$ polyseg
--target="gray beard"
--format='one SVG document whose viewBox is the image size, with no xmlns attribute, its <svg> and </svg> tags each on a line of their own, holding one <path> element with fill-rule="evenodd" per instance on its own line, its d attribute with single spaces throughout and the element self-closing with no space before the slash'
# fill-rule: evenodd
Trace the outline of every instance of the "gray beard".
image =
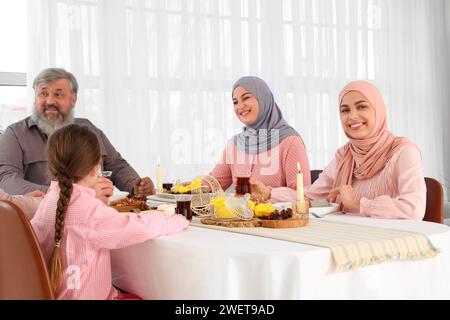
<svg viewBox="0 0 450 320">
<path fill-rule="evenodd" d="M 40 131 L 49 136 L 54 132 L 59 129 L 75 122 L 75 118 L 73 114 L 73 108 L 67 115 L 63 115 L 60 113 L 58 117 L 54 119 L 48 119 L 42 114 L 38 112 L 36 106 L 35 107 L 31 117 L 38 127 Z"/>
</svg>

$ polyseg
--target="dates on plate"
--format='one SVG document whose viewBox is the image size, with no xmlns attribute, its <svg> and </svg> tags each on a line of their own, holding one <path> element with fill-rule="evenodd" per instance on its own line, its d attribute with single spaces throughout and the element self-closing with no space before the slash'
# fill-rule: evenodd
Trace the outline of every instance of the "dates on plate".
<svg viewBox="0 0 450 320">
<path fill-rule="evenodd" d="M 292 217 L 292 210 L 291 208 L 287 208 L 280 211 L 276 210 L 268 216 L 264 216 L 260 217 L 260 219 L 267 220 L 284 220 L 288 219 Z"/>
</svg>

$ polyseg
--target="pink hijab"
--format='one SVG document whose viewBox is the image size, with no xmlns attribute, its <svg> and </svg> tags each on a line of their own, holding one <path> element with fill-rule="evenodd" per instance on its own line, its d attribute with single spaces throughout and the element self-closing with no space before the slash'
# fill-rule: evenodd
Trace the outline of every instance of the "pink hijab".
<svg viewBox="0 0 450 320">
<path fill-rule="evenodd" d="M 411 143 L 407 138 L 397 137 L 387 130 L 387 124 L 385 104 L 379 91 L 375 86 L 368 82 L 364 81 L 354 81 L 346 85 L 342 90 L 339 96 L 339 106 L 344 96 L 351 91 L 356 91 L 362 94 L 370 103 L 375 110 L 376 124 L 375 122 L 374 131 L 367 139 L 361 140 L 353 139 L 349 137 L 349 142 L 338 150 L 336 154 L 339 161 L 337 165 L 337 176 L 332 188 L 344 185 L 351 185 L 353 177 L 360 180 L 368 179 L 373 177 L 381 171 L 396 151 L 400 148 Z"/>
</svg>

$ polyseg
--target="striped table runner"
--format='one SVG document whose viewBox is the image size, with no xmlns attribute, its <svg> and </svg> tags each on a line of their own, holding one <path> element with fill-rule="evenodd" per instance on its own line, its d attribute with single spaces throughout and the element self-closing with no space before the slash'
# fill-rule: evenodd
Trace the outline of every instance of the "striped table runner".
<svg viewBox="0 0 450 320">
<path fill-rule="evenodd" d="M 416 260 L 436 256 L 438 251 L 424 234 L 399 230 L 320 220 L 312 219 L 306 227 L 298 228 L 275 229 L 267 228 L 231 228 L 205 225 L 194 219 L 191 225 L 225 231 L 264 237 L 328 248 L 331 250 L 336 267 L 339 271 L 383 262 L 389 260 Z"/>
</svg>

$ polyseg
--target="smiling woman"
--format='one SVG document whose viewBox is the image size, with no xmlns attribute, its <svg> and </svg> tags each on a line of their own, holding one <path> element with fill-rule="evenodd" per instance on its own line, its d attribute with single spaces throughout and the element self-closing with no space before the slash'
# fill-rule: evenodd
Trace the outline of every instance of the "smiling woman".
<svg viewBox="0 0 450 320">
<path fill-rule="evenodd" d="M 349 91 L 342 99 L 340 109 L 340 117 L 343 128 L 347 136 L 353 139 L 364 139 L 368 137 L 374 128 L 376 116 L 374 107 L 371 104 L 359 91 Z"/>
<path fill-rule="evenodd" d="M 420 151 L 415 144 L 403 137 L 397 137 L 387 130 L 387 121 L 385 104 L 379 90 L 371 83 L 364 81 L 356 81 L 348 84 L 343 88 L 339 96 L 339 104 L 341 125 L 350 142 L 338 149 L 333 160 L 322 173 L 312 186 L 306 188 L 306 196 L 311 199 L 327 198 L 328 201 L 340 203 L 345 211 L 371 217 L 422 220 L 425 212 L 426 191 Z"/>
<path fill-rule="evenodd" d="M 241 133 L 235 135 L 228 143 L 223 153 L 221 161 L 216 165 L 211 174 L 218 180 L 225 191 L 232 183 L 236 185 L 235 190 L 236 194 L 241 194 L 238 189 L 238 182 L 245 177 L 250 184 L 243 193 L 250 193 L 255 201 L 264 202 L 270 199 L 273 202 L 287 201 L 295 198 L 295 190 L 297 186 L 296 177 L 298 171 L 297 164 L 300 163 L 305 177 L 304 183 L 309 186 L 310 180 L 309 161 L 303 141 L 299 133 L 286 122 L 279 107 L 275 101 L 273 94 L 264 80 L 253 76 L 247 76 L 239 79 L 233 86 L 232 97 L 235 115 L 244 126 Z"/>
<path fill-rule="evenodd" d="M 257 99 L 252 93 L 248 91 L 244 88 L 239 85 L 233 92 L 233 101 L 235 113 L 240 121 L 245 125 L 249 126 L 255 122 L 258 116 L 259 112 L 259 104 Z"/>
</svg>

